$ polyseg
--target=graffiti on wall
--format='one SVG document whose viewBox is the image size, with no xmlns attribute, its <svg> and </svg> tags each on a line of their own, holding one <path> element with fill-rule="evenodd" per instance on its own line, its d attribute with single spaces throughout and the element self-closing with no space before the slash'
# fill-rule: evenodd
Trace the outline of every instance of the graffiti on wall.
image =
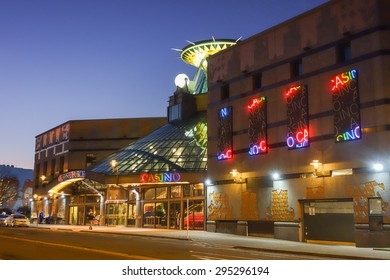
<svg viewBox="0 0 390 280">
<path fill-rule="evenodd" d="M 213 192 L 209 194 L 210 200 L 210 204 L 208 207 L 208 219 L 211 220 L 227 220 L 234 219 L 233 212 L 229 202 L 228 195 L 224 193 L 219 193 Z"/>
<path fill-rule="evenodd" d="M 379 183 L 375 181 L 370 181 L 357 186 L 349 186 L 347 190 L 348 195 L 353 197 L 355 218 L 355 223 L 368 223 L 368 197 L 382 197 L 381 192 L 385 191 L 385 186 L 383 183 Z M 382 205 L 382 209 L 383 213 L 387 212 L 389 206 L 389 202 L 383 201 Z M 390 217 L 384 216 L 384 222 L 390 222 Z"/>
<path fill-rule="evenodd" d="M 293 208 L 289 207 L 288 200 L 288 190 L 273 190 L 272 193 L 272 202 L 271 207 L 267 207 L 266 212 L 267 218 L 268 220 L 279 221 L 293 221 L 295 216 L 295 212 Z"/>
</svg>

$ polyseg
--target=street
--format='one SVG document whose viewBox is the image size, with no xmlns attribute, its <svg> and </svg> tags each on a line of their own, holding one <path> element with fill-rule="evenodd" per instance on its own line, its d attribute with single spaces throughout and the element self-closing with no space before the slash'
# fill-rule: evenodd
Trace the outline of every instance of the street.
<svg viewBox="0 0 390 280">
<path fill-rule="evenodd" d="M 312 255 L 280 253 L 281 252 L 258 251 L 241 249 L 211 240 L 200 241 L 159 238 L 155 237 L 99 233 L 64 231 L 58 230 L 54 231 L 50 230 L 31 228 L 12 228 L 0 227 L 0 259 L 11 260 L 131 260 L 251 260 L 326 259 L 323 257 Z"/>
</svg>

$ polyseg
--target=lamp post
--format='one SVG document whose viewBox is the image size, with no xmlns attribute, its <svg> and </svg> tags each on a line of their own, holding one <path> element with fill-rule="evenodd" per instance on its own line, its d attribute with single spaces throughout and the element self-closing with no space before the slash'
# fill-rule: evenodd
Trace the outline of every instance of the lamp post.
<svg viewBox="0 0 390 280">
<path fill-rule="evenodd" d="M 113 172 L 116 172 L 116 186 L 118 186 L 119 180 L 119 173 L 118 162 L 115 160 L 113 160 L 110 162 Z"/>
</svg>

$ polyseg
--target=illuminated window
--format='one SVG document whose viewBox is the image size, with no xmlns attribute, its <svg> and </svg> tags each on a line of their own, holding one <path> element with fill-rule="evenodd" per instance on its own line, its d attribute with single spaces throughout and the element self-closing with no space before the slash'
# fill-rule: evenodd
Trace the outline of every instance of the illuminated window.
<svg viewBox="0 0 390 280">
<path fill-rule="evenodd" d="M 302 76 L 303 72 L 302 65 L 302 60 L 300 59 L 298 60 L 296 60 L 290 63 L 290 78 L 297 78 L 301 76 Z"/>
</svg>

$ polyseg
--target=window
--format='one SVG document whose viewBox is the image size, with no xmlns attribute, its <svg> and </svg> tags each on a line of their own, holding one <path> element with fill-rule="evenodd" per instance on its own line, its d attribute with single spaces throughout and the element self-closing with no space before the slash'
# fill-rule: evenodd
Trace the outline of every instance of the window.
<svg viewBox="0 0 390 280">
<path fill-rule="evenodd" d="M 178 120 L 181 119 L 181 104 L 178 104 L 168 107 L 168 121 L 170 122 L 174 120 Z"/>
<path fill-rule="evenodd" d="M 144 199 L 146 200 L 150 200 L 155 199 L 155 188 L 152 188 L 144 190 Z"/>
<path fill-rule="evenodd" d="M 181 186 L 172 186 L 171 189 L 171 198 L 180 198 L 181 196 Z"/>
<path fill-rule="evenodd" d="M 61 157 L 60 158 L 59 173 L 63 173 L 64 171 L 65 160 L 63 156 Z"/>
<path fill-rule="evenodd" d="M 167 197 L 167 188 L 165 187 L 158 187 L 160 188 L 156 188 L 156 199 L 166 199 Z"/>
<path fill-rule="evenodd" d="M 96 154 L 91 153 L 87 153 L 89 154 L 86 154 L 86 167 L 90 166 L 91 165 L 96 162 L 97 158 Z"/>
<path fill-rule="evenodd" d="M 35 188 L 38 188 L 39 187 L 39 183 L 40 179 L 39 181 L 40 168 L 40 164 L 38 164 L 40 163 L 36 164 L 35 169 L 35 181 L 34 179 L 35 184 Z"/>
<path fill-rule="evenodd" d="M 205 196 L 204 195 L 204 185 L 202 184 L 192 184 L 188 185 L 184 185 L 183 188 L 184 193 L 184 197 Z"/>
<path fill-rule="evenodd" d="M 262 87 L 262 73 L 258 73 L 252 76 L 253 90 L 254 90 L 258 89 Z"/>
<path fill-rule="evenodd" d="M 303 71 L 302 66 L 302 60 L 300 59 L 295 61 L 294 61 L 290 63 L 290 78 L 297 78 L 301 76 L 302 76 Z"/>
<path fill-rule="evenodd" d="M 224 84 L 221 88 L 221 101 L 224 100 L 229 99 L 230 95 L 229 90 L 229 86 L 227 83 L 225 86 Z"/>
<path fill-rule="evenodd" d="M 351 60 L 351 46 L 350 42 L 348 42 L 337 46 L 336 53 L 336 59 L 337 63 L 342 63 Z"/>
<path fill-rule="evenodd" d="M 47 171 L 48 167 L 48 163 L 49 162 L 45 161 L 43 167 L 43 175 L 47 175 L 48 173 L 47 174 L 48 169 Z"/>
<path fill-rule="evenodd" d="M 50 175 L 54 175 L 55 173 L 55 166 L 56 160 L 54 159 L 52 159 L 51 162 Z"/>
</svg>

